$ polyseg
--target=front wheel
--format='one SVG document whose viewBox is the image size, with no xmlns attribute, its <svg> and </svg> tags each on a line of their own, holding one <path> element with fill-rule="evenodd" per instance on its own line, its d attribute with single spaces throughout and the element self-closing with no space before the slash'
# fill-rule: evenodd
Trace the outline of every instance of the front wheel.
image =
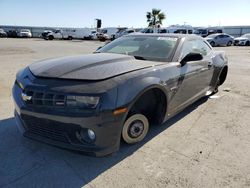
<svg viewBox="0 0 250 188">
<path fill-rule="evenodd" d="M 229 41 L 227 44 L 227 46 L 231 46 L 232 45 L 232 41 Z"/>
<path fill-rule="evenodd" d="M 54 38 L 51 34 L 48 38 L 49 40 L 53 40 Z"/>
<path fill-rule="evenodd" d="M 248 46 L 250 45 L 250 42 L 248 40 L 245 45 Z"/>
<path fill-rule="evenodd" d="M 125 142 L 129 144 L 133 144 L 139 142 L 143 140 L 147 134 L 149 128 L 149 124 L 148 120 L 145 115 L 139 114 L 135 114 L 131 116 L 125 121 L 122 132 L 122 137 Z"/>
<path fill-rule="evenodd" d="M 215 46 L 215 42 L 213 41 L 211 41 L 210 44 L 213 48 Z"/>
</svg>

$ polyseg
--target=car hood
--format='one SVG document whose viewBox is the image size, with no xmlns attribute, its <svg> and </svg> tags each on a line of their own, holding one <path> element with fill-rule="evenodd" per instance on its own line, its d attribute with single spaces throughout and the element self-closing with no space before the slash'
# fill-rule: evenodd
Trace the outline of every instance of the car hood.
<svg viewBox="0 0 250 188">
<path fill-rule="evenodd" d="M 123 74 L 134 71 L 149 68 L 155 66 L 165 64 L 160 62 L 148 61 L 137 60 L 132 56 L 116 54 L 106 53 L 97 53 L 93 54 L 78 56 L 61 58 L 45 60 L 34 63 L 28 66 L 30 70 L 35 76 L 40 77 L 54 78 L 67 79 L 92 80 L 102 80 L 117 76 Z"/>
<path fill-rule="evenodd" d="M 207 38 L 206 36 L 205 40 L 213 40 L 215 38 L 208 38 L 210 37 Z"/>
<path fill-rule="evenodd" d="M 242 37 L 239 37 L 235 38 L 235 40 L 248 40 L 248 38 Z"/>
</svg>

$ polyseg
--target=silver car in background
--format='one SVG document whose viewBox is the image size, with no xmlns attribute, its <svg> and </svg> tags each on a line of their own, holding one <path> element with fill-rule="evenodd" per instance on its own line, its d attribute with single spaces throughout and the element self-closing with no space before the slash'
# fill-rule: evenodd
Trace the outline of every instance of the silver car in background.
<svg viewBox="0 0 250 188">
<path fill-rule="evenodd" d="M 240 37 L 235 38 L 234 43 L 234 45 L 239 46 L 249 46 L 250 44 L 250 33 L 246 34 L 245 34 Z"/>
<path fill-rule="evenodd" d="M 28 29 L 21 29 L 20 32 L 20 37 L 31 38 L 32 36 L 32 34 L 30 30 Z"/>
<path fill-rule="evenodd" d="M 230 46 L 232 45 L 234 41 L 234 37 L 231 36 L 227 34 L 221 33 L 216 33 L 218 34 L 213 34 L 209 35 L 206 37 L 205 38 L 210 44 L 210 45 L 214 47 L 215 46 Z"/>
</svg>

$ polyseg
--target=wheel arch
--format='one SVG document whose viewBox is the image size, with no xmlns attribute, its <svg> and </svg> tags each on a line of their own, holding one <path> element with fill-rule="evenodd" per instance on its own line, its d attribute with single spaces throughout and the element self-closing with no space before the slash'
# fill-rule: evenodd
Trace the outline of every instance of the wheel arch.
<svg viewBox="0 0 250 188">
<path fill-rule="evenodd" d="M 225 81 L 227 77 L 228 71 L 228 67 L 229 66 L 225 65 L 221 68 L 219 75 L 218 76 L 220 80 L 219 86 L 220 85 L 222 85 Z"/>
<path fill-rule="evenodd" d="M 159 124 L 163 122 L 165 118 L 165 116 L 168 111 L 168 96 L 165 88 L 164 87 L 158 84 L 153 84 L 149 86 L 138 92 L 131 102 L 129 104 L 127 107 L 128 110 L 127 111 L 124 117 L 123 122 L 128 118 L 131 112 L 131 111 L 136 104 L 138 102 L 149 93 L 151 92 L 155 93 L 156 91 L 158 95 L 159 93 L 162 98 L 164 100 L 163 103 L 157 105 L 162 105 L 163 110 L 160 115 L 159 120 Z M 155 100 L 156 100 L 156 98 L 152 99 Z M 147 118 L 147 115 L 146 116 Z"/>
</svg>

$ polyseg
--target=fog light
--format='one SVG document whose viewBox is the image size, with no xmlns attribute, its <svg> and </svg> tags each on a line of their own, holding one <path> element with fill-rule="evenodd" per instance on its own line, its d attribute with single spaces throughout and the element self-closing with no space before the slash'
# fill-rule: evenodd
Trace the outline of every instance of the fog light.
<svg viewBox="0 0 250 188">
<path fill-rule="evenodd" d="M 88 137 L 92 140 L 94 140 L 96 136 L 95 135 L 94 131 L 90 129 L 88 129 Z"/>
</svg>

